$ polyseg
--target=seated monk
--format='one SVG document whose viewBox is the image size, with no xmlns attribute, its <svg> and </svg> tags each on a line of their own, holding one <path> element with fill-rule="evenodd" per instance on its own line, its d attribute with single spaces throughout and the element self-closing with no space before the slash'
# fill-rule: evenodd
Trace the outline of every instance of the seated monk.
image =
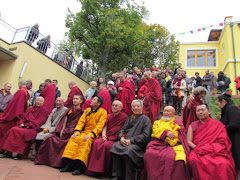
<svg viewBox="0 0 240 180">
<path fill-rule="evenodd" d="M 57 126 L 59 122 L 62 118 L 63 115 L 67 109 L 68 108 L 64 107 L 64 99 L 60 97 L 59 96 L 56 100 L 56 108 L 53 109 L 47 120 L 45 124 L 41 126 L 42 131 L 41 132 L 37 134 L 36 138 L 36 142 L 35 149 L 37 155 L 37 153 L 39 148 L 42 143 L 46 138 L 54 133 Z M 31 159 L 34 160 L 34 159 L 35 158 Z"/>
<path fill-rule="evenodd" d="M 125 113 L 121 112 L 123 106 L 121 102 L 117 100 L 115 100 L 112 105 L 112 114 L 108 115 L 106 124 L 105 125 L 102 132 L 102 136 L 101 136 L 95 140 L 92 146 L 92 148 L 87 169 L 87 174 L 92 175 L 97 175 L 100 173 L 104 174 L 103 173 L 107 176 L 111 176 L 112 162 L 112 160 L 110 150 L 113 144 L 116 142 L 118 133 L 120 130 L 122 126 L 128 117 Z"/>
<path fill-rule="evenodd" d="M 39 96 L 36 100 L 34 106 L 29 108 L 26 113 L 24 113 L 23 117 L 20 121 L 20 125 L 12 128 L 5 134 L 1 142 L 0 143 L 0 152 L 8 151 L 3 155 L 3 157 L 7 157 L 11 156 L 11 153 L 18 153 L 16 157 L 13 159 L 18 160 L 20 160 L 22 156 L 27 156 L 29 152 L 31 145 L 34 141 L 39 131 L 41 126 L 46 122 L 48 115 L 48 110 L 43 106 L 44 102 L 44 98 Z"/>
<path fill-rule="evenodd" d="M 147 179 L 150 180 L 166 179 L 177 180 L 181 180 L 190 179 L 190 177 L 187 167 L 186 169 L 187 157 L 189 153 L 189 149 L 186 138 L 185 128 L 180 120 L 176 120 L 174 116 L 176 110 L 171 106 L 166 106 L 163 111 L 163 116 L 160 120 L 154 121 L 153 128 L 152 139 L 150 143 L 148 144 L 145 156 L 144 157 L 145 168 L 147 172 Z"/>
<path fill-rule="evenodd" d="M 131 105 L 132 107 L 133 115 L 128 118 L 121 129 L 118 135 L 118 140 L 120 140 L 113 145 L 110 151 L 112 153 L 113 165 L 112 171 L 112 175 L 116 180 L 119 179 L 133 180 L 140 176 L 137 169 L 142 169 L 144 165 L 143 158 L 145 151 L 146 146 L 150 140 L 152 127 L 150 119 L 142 113 L 143 108 L 143 104 L 141 100 L 137 99 L 133 100 Z"/>
<path fill-rule="evenodd" d="M 75 95 L 73 98 L 73 107 L 66 110 L 56 128 L 54 134 L 49 136 L 44 140 L 39 149 L 35 160 L 35 164 L 38 165 L 47 165 L 53 167 L 60 168 L 62 165 L 62 160 L 61 158 L 66 145 L 74 131 L 75 126 L 77 125 L 78 121 L 81 116 L 83 112 L 81 106 L 83 102 L 83 97 L 80 95 Z"/>
<path fill-rule="evenodd" d="M 226 127 L 219 121 L 214 119 L 208 118 L 210 113 L 208 108 L 206 104 L 201 104 L 196 107 L 196 113 L 199 120 L 191 123 L 188 130 L 187 136 L 187 140 L 190 147 L 192 149 L 189 156 L 188 162 L 190 166 L 194 180 L 206 179 L 213 180 L 211 179 L 222 180 L 235 180 L 236 178 L 235 166 L 234 161 L 232 157 L 231 150 L 231 142 L 227 134 Z"/>
<path fill-rule="evenodd" d="M 4 89 L 1 89 L 0 92 L 0 116 L 1 118 L 7 106 L 13 97 L 13 96 L 10 91 L 12 87 L 13 86 L 9 83 L 7 83 L 4 85 Z"/>
<path fill-rule="evenodd" d="M 84 112 L 79 121 L 74 131 L 74 133 L 71 137 L 63 153 L 62 157 L 63 163 L 63 168 L 59 170 L 62 172 L 73 171 L 72 175 L 79 175 L 85 173 L 86 168 L 87 166 L 88 158 L 91 148 L 91 146 L 95 138 L 97 138 L 100 133 L 101 133 L 107 118 L 107 111 L 100 107 L 103 103 L 103 99 L 99 96 L 96 96 L 91 102 L 91 108 L 87 108 Z"/>
</svg>

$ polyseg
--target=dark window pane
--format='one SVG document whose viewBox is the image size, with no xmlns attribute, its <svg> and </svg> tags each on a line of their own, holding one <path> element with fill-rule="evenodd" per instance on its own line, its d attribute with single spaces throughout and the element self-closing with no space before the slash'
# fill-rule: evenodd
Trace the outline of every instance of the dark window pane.
<svg viewBox="0 0 240 180">
<path fill-rule="evenodd" d="M 195 53 L 195 51 L 187 51 L 187 54 L 190 55 L 194 55 Z"/>
<path fill-rule="evenodd" d="M 188 56 L 187 62 L 187 66 L 190 67 L 194 67 L 195 65 L 195 57 L 193 56 Z"/>
<path fill-rule="evenodd" d="M 205 51 L 198 51 L 197 54 L 201 54 L 204 55 L 205 53 Z"/>
<path fill-rule="evenodd" d="M 208 54 L 215 54 L 215 50 L 208 50 Z"/>
<path fill-rule="evenodd" d="M 209 55 L 208 58 L 208 66 L 212 67 L 215 66 L 216 66 L 215 57 L 215 55 Z"/>
<path fill-rule="evenodd" d="M 205 56 L 198 56 L 197 63 L 198 68 L 200 66 L 205 66 Z"/>
</svg>

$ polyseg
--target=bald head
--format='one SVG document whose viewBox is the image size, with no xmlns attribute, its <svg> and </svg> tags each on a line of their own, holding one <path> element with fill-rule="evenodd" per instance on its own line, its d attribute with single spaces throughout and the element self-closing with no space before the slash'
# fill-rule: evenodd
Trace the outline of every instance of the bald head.
<svg viewBox="0 0 240 180">
<path fill-rule="evenodd" d="M 36 98 L 35 103 L 35 105 L 38 109 L 39 108 L 44 104 L 44 98 L 40 96 Z"/>
<path fill-rule="evenodd" d="M 171 106 L 166 106 L 163 111 L 163 115 L 162 119 L 166 120 L 170 120 L 174 117 L 175 113 L 175 109 Z"/>
<path fill-rule="evenodd" d="M 151 71 L 145 71 L 144 73 L 144 77 L 148 80 L 152 79 L 151 78 Z"/>
<path fill-rule="evenodd" d="M 26 87 L 27 82 L 24 80 L 20 80 L 18 84 L 20 90 L 22 87 Z"/>
<path fill-rule="evenodd" d="M 76 86 L 76 82 L 74 81 L 70 81 L 68 84 L 69 88 L 71 89 Z"/>
<path fill-rule="evenodd" d="M 64 99 L 62 97 L 58 97 L 56 100 L 56 107 L 57 109 L 61 108 L 64 104 Z"/>
<path fill-rule="evenodd" d="M 117 100 L 115 100 L 112 104 L 112 113 L 115 115 L 120 114 L 118 113 L 122 110 L 123 106 L 122 102 Z"/>
</svg>

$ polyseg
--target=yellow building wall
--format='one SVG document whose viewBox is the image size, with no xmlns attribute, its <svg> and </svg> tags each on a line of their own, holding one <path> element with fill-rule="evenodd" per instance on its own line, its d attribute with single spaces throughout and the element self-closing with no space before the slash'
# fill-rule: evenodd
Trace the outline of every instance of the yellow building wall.
<svg viewBox="0 0 240 180">
<path fill-rule="evenodd" d="M 89 84 L 83 81 L 64 68 L 59 65 L 46 56 L 42 54 L 35 49 L 24 42 L 13 44 L 18 49 L 14 51 L 11 51 L 19 57 L 15 61 L 0 62 L 0 70 L 8 67 L 6 65 L 10 64 L 10 67 L 1 72 L 0 87 L 2 87 L 6 82 L 10 82 L 12 85 L 12 92 L 15 92 L 18 88 L 18 82 L 20 79 L 19 77 L 23 67 L 24 63 L 27 62 L 27 65 L 24 73 L 22 79 L 26 80 L 30 79 L 33 83 L 33 87 L 34 91 L 38 90 L 39 84 L 44 82 L 46 78 L 51 80 L 56 79 L 58 80 L 58 86 L 63 98 L 66 99 L 70 90 L 67 84 L 71 81 L 76 81 L 77 85 L 82 91 L 84 93 L 90 87 Z"/>
</svg>

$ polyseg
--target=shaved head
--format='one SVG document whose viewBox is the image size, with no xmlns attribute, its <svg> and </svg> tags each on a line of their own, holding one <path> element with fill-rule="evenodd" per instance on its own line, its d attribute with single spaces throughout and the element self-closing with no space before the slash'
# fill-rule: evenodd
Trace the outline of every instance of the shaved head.
<svg viewBox="0 0 240 180">
<path fill-rule="evenodd" d="M 122 107 L 123 107 L 123 105 L 121 101 L 117 100 L 116 100 L 112 103 L 115 103 Z"/>
<path fill-rule="evenodd" d="M 55 102 L 56 106 L 57 109 L 58 107 L 58 109 L 62 107 L 64 104 L 64 99 L 62 97 L 58 97 Z"/>
<path fill-rule="evenodd" d="M 71 89 L 76 86 L 76 82 L 75 81 L 71 81 L 68 83 L 69 89 Z"/>
<path fill-rule="evenodd" d="M 120 114 L 118 113 L 122 110 L 123 106 L 122 102 L 121 102 L 117 100 L 115 100 L 112 104 L 112 113 L 115 115 Z"/>
<path fill-rule="evenodd" d="M 36 98 L 35 102 L 35 106 L 39 108 L 44 104 L 44 98 L 40 96 Z"/>
<path fill-rule="evenodd" d="M 175 113 L 175 109 L 171 106 L 166 106 L 163 111 L 163 115 L 162 119 L 166 121 L 168 121 L 172 119 L 174 117 Z"/>
</svg>

